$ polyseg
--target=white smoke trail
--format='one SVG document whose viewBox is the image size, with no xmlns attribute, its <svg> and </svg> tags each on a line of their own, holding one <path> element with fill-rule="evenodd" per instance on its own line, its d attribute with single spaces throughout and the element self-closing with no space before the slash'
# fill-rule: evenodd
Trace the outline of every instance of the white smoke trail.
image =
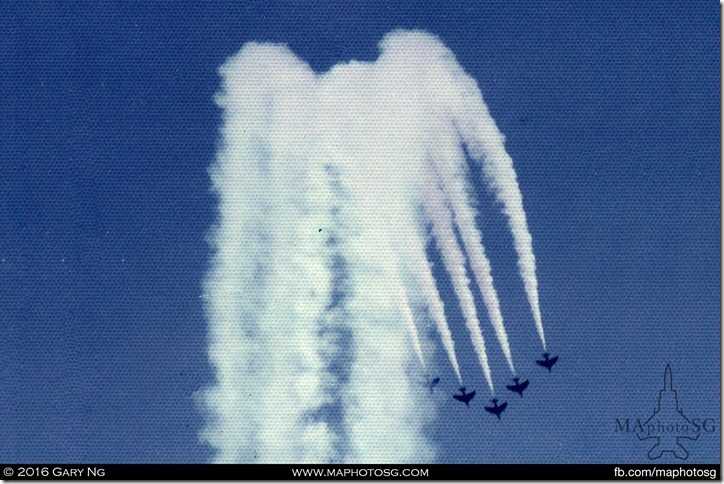
<svg viewBox="0 0 724 484">
<path fill-rule="evenodd" d="M 473 296 L 469 286 L 470 282 L 466 274 L 465 257 L 457 241 L 453 226 L 452 215 L 441 190 L 433 180 L 425 184 L 425 196 L 424 200 L 426 211 L 431 219 L 433 232 L 446 268 L 449 273 L 461 306 L 466 325 L 485 377 L 492 394 L 495 393 L 484 340 L 478 319 Z"/>
<path fill-rule="evenodd" d="M 501 202 L 511 230 L 515 247 L 518 257 L 518 266 L 540 339 L 545 350 L 546 343 L 539 303 L 538 287 L 535 257 L 520 190 L 512 159 L 505 150 L 504 135 L 500 132 L 485 103 L 475 81 L 463 73 L 459 68 L 455 76 L 460 88 L 460 102 L 455 120 L 468 149 L 472 157 L 481 163 L 487 184 L 496 195 L 497 200 Z"/>
<path fill-rule="evenodd" d="M 462 384 L 462 378 L 455 351 L 454 341 L 451 332 L 447 323 L 444 311 L 444 305 L 435 285 L 428 262 L 426 266 L 421 267 L 419 278 L 426 299 L 427 307 L 435 324 L 441 339 L 441 342 L 456 375 L 458 382 Z"/>
<path fill-rule="evenodd" d="M 503 150 L 501 154 L 502 146 L 501 144 L 495 152 L 486 156 L 486 162 L 483 166 L 492 187 L 497 193 L 497 198 L 503 202 L 504 207 L 503 211 L 507 215 L 512 233 L 515 247 L 518 257 L 518 264 L 537 330 L 544 348 L 546 348 L 546 342 L 539 303 L 538 287 L 535 257 L 532 245 L 532 237 L 529 232 L 525 212 L 523 208 L 522 198 L 512 164 L 512 160 Z"/>
<path fill-rule="evenodd" d="M 413 59 L 423 66 L 423 72 L 418 72 L 417 79 L 423 84 L 422 93 L 435 92 L 434 96 L 423 96 L 427 103 L 428 115 L 435 124 L 447 121 L 454 123 L 471 156 L 481 163 L 487 183 L 503 206 L 503 211 L 507 216 L 518 258 L 518 266 L 540 339 L 545 349 L 546 344 L 539 303 L 535 258 L 532 246 L 532 238 L 529 232 L 521 194 L 512 160 L 505 149 L 504 136 L 498 129 L 491 115 L 475 80 L 466 74 L 451 52 L 435 38 L 422 32 L 390 33 L 383 41 L 381 45 L 390 49 L 417 51 L 425 54 L 424 61 L 418 56 Z"/>
<path fill-rule="evenodd" d="M 433 158 L 436 162 L 444 193 L 448 197 L 458 229 L 474 275 L 488 312 L 490 320 L 510 369 L 512 373 L 516 374 L 507 334 L 504 325 L 497 292 L 494 286 L 490 262 L 486 255 L 482 241 L 482 234 L 476 225 L 474 211 L 470 203 L 464 170 L 465 158 L 451 126 L 437 126 L 434 138 Z"/>
<path fill-rule="evenodd" d="M 412 311 L 410 307 L 410 303 L 403 285 L 397 277 L 397 280 L 393 281 L 393 289 L 396 295 L 399 309 L 402 314 L 403 319 L 410 335 L 415 352 L 422 367 L 427 371 L 427 366 L 423 354 L 422 347 Z"/>
<path fill-rule="evenodd" d="M 455 344 L 445 314 L 444 303 L 437 289 L 431 265 L 426 256 L 425 248 L 422 243 L 424 237 L 420 234 L 407 240 L 402 246 L 405 251 L 405 259 L 409 261 L 409 268 L 420 287 L 423 298 L 424 304 L 436 326 L 441 342 L 456 375 L 458 382 L 462 384 L 462 378 L 455 351 Z M 423 226 L 424 221 L 420 221 L 420 227 Z"/>
</svg>

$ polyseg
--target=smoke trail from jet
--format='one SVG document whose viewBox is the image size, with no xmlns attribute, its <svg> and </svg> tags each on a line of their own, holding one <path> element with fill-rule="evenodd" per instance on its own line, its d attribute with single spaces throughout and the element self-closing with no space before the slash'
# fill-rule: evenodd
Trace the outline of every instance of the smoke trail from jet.
<svg viewBox="0 0 724 484">
<path fill-rule="evenodd" d="M 426 184 L 425 202 L 426 210 L 432 221 L 432 230 L 443 260 L 452 280 L 453 285 L 460 302 L 466 326 L 468 330 L 481 367 L 492 394 L 495 393 L 484 340 L 479 324 L 473 296 L 469 286 L 470 282 L 466 273 L 465 262 L 465 257 L 457 241 L 453 226 L 452 215 L 442 192 L 434 181 Z"/>
<path fill-rule="evenodd" d="M 404 246 L 406 250 L 406 259 L 410 261 L 410 268 L 423 296 L 423 300 L 431 318 L 434 322 L 444 350 L 460 384 L 463 382 L 455 350 L 455 344 L 445 314 L 444 303 L 437 289 L 430 262 L 427 259 L 423 243 L 423 235 L 410 238 Z"/>
<path fill-rule="evenodd" d="M 544 348 L 546 348 L 546 342 L 539 303 L 538 287 L 535 257 L 532 245 L 532 237 L 529 232 L 525 212 L 523 208 L 522 197 L 517 181 L 517 177 L 512 164 L 512 160 L 505 151 L 501 143 L 494 143 L 492 147 L 486 147 L 487 152 L 486 161 L 483 166 L 490 184 L 503 204 L 503 210 L 508 218 L 518 258 L 518 265 L 535 322 L 536 328 Z M 488 143 L 491 138 L 485 138 Z M 492 118 L 488 118 L 492 124 Z"/>
<path fill-rule="evenodd" d="M 451 329 L 425 247 L 430 229 L 457 296 L 473 346 L 487 384 L 494 394 L 493 378 L 467 270 L 468 261 L 510 370 L 515 371 L 498 299 L 470 197 L 465 158 L 461 143 L 482 166 L 487 182 L 502 203 L 512 231 L 524 283 L 543 345 L 532 247 L 513 166 L 474 81 L 465 74 L 450 51 L 433 36 L 420 32 L 396 31 L 383 38 L 380 57 L 373 63 L 348 62 L 319 75 L 284 46 L 250 43 L 222 66 L 223 89 L 216 101 L 223 110 L 222 145 L 210 172 L 219 207 L 218 220 L 210 238 L 215 253 L 203 288 L 209 325 L 209 355 L 217 381 L 201 395 L 209 419 L 201 438 L 217 450 L 216 462 L 424 462 L 434 460 L 436 451 L 425 428 L 435 418 L 435 403 L 420 381 L 420 371 L 434 371 L 434 360 L 425 356 L 432 343 L 418 331 L 421 308 L 436 325 L 441 344 L 459 382 L 463 382 Z"/>
<path fill-rule="evenodd" d="M 452 133 L 444 133 L 448 136 L 436 136 L 437 140 L 433 156 L 440 176 L 443 181 L 444 191 L 450 201 L 452 212 L 466 252 L 469 257 L 469 262 L 479 289 L 488 312 L 489 317 L 506 360 L 512 373 L 516 373 L 507 334 L 504 325 L 498 296 L 493 282 L 491 265 L 485 253 L 480 230 L 476 227 L 474 210 L 470 203 L 464 169 L 465 163 L 464 154 L 461 150 Z M 452 130 L 451 126 L 440 126 L 435 130 L 439 133 Z"/>
<path fill-rule="evenodd" d="M 400 283 L 399 278 L 393 282 L 393 289 L 396 295 L 399 309 L 409 333 L 415 352 L 422 367 L 427 371 L 427 366 L 423 354 L 422 347 L 412 311 L 410 307 L 410 303 L 403 285 Z"/>
<path fill-rule="evenodd" d="M 505 137 L 499 130 L 487 107 L 474 80 L 460 72 L 456 77 L 461 95 L 461 103 L 457 108 L 456 124 L 464 140 L 471 156 L 481 164 L 487 185 L 495 194 L 498 201 L 502 203 L 503 210 L 508 220 L 518 258 L 518 266 L 538 334 L 545 350 L 546 342 L 539 303 L 538 284 L 536 273 L 536 263 L 532 245 L 532 237 L 529 231 L 521 193 L 513 163 L 504 146 Z"/>
</svg>

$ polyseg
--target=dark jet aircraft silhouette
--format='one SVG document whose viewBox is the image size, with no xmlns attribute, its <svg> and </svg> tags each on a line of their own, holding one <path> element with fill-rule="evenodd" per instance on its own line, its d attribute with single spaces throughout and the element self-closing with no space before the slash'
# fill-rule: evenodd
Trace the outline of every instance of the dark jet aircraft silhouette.
<svg viewBox="0 0 724 484">
<path fill-rule="evenodd" d="M 430 381 L 428 386 L 429 386 L 430 393 L 432 394 L 435 387 L 439 384 L 440 380 L 440 379 L 438 376 Z"/>
<path fill-rule="evenodd" d="M 510 391 L 514 392 L 519 393 L 522 398 L 523 396 L 523 391 L 527 388 L 529 384 L 529 380 L 527 380 L 521 383 L 518 377 L 516 377 L 512 380 L 516 383 L 513 385 L 506 385 L 506 386 Z"/>
<path fill-rule="evenodd" d="M 491 401 L 493 404 L 492 408 L 488 406 L 484 407 L 486 411 L 497 416 L 500 421 L 501 415 L 504 410 L 505 410 L 507 406 L 507 402 L 503 402 L 502 404 L 498 405 L 498 399 L 493 398 Z"/>
<path fill-rule="evenodd" d="M 461 387 L 459 391 L 462 393 L 459 395 L 453 395 L 453 398 L 457 400 L 466 404 L 466 406 L 469 406 L 469 402 L 473 399 L 476 393 L 475 391 L 469 392 L 471 393 L 466 393 L 466 389 L 465 387 Z"/>
<path fill-rule="evenodd" d="M 536 360 L 536 363 L 541 366 L 547 368 L 550 373 L 552 368 L 558 361 L 558 356 L 552 357 L 554 358 L 549 358 L 550 354 L 548 353 L 544 353 L 543 355 L 545 359 L 543 360 Z"/>
</svg>

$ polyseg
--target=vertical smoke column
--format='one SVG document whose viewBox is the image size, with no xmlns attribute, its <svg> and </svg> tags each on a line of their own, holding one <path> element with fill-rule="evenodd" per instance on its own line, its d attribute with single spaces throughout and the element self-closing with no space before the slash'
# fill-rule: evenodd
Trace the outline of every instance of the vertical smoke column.
<svg viewBox="0 0 724 484">
<path fill-rule="evenodd" d="M 223 66 L 224 90 L 218 101 L 224 110 L 223 147 L 211 174 L 219 199 L 220 215 L 213 242 L 216 251 L 212 270 L 205 283 L 211 334 L 210 359 L 216 370 L 217 384 L 206 393 L 205 402 L 215 421 L 204 431 L 204 438 L 218 450 L 217 462 L 327 462 L 334 458 L 335 437 L 325 421 L 315 417 L 328 400 L 323 384 L 327 377 L 318 342 L 321 317 L 330 300 L 331 274 L 323 237 L 315 228 L 328 224 L 324 173 L 306 162 L 314 133 L 309 130 L 316 80 L 312 71 L 283 47 L 249 44 Z"/>
<path fill-rule="evenodd" d="M 319 157 L 334 167 L 340 181 L 338 223 L 345 230 L 339 230 L 339 249 L 348 272 L 345 305 L 353 346 L 349 359 L 349 380 L 344 389 L 344 425 L 348 451 L 343 459 L 348 462 L 379 463 L 423 462 L 433 460 L 435 452 L 423 429 L 435 416 L 434 404 L 419 380 L 420 365 L 416 361 L 413 327 L 401 309 L 399 288 L 403 286 L 408 300 L 412 297 L 404 276 L 411 272 L 409 263 L 400 247 L 400 241 L 417 234 L 417 220 L 409 214 L 417 194 L 409 188 L 419 168 L 419 157 L 414 156 L 414 143 L 419 144 L 417 137 L 408 128 L 413 121 L 397 112 L 402 101 L 410 96 L 403 91 L 396 91 L 395 72 L 387 73 L 378 64 L 352 62 L 337 66 L 320 77 L 318 129 L 320 138 Z"/>
</svg>

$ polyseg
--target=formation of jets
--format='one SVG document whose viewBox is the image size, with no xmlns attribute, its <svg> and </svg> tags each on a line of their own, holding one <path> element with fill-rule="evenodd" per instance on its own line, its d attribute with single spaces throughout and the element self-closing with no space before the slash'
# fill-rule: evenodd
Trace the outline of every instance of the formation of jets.
<svg viewBox="0 0 724 484">
<path fill-rule="evenodd" d="M 491 403 L 492 405 L 484 407 L 485 411 L 494 415 L 500 420 L 502 414 L 507 408 L 507 402 L 503 402 L 499 404 L 497 398 L 492 398 Z M 513 377 L 514 384 L 505 386 L 508 390 L 519 394 L 522 399 L 523 393 L 529 385 L 529 379 L 521 382 L 519 377 Z M 467 392 L 465 387 L 461 387 L 458 394 L 452 394 L 453 398 L 463 403 L 469 408 L 470 401 L 476 396 L 476 391 Z M 549 353 L 543 353 L 543 360 L 535 360 L 538 365 L 545 368 L 550 372 L 558 360 L 558 355 L 551 358 Z M 427 383 L 431 393 L 433 393 L 434 388 L 441 382 L 438 376 Z"/>
</svg>

